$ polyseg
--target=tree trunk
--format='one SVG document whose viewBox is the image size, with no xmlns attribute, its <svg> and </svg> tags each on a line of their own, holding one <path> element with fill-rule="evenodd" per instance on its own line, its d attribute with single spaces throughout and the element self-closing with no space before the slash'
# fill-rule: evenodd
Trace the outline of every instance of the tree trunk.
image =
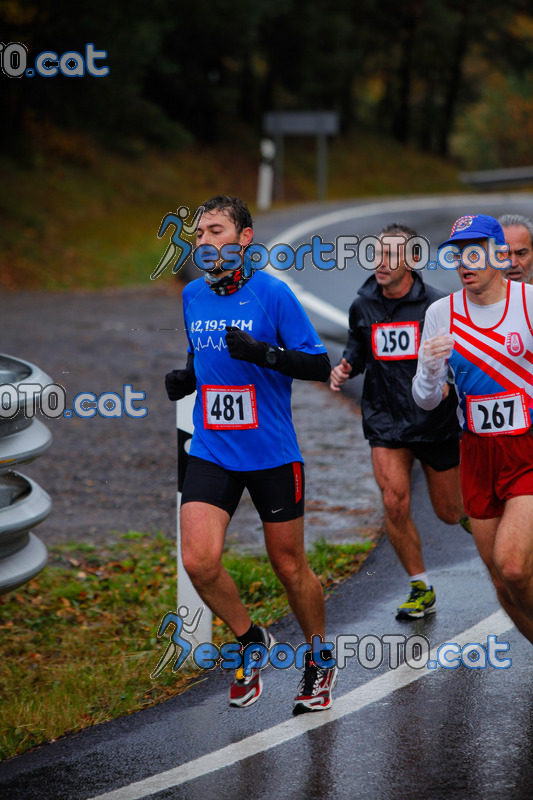
<svg viewBox="0 0 533 800">
<path fill-rule="evenodd" d="M 449 153 L 449 140 L 454 124 L 460 85 L 462 80 L 463 68 L 469 42 L 469 34 L 468 29 L 469 15 L 468 6 L 464 3 L 452 60 L 448 83 L 445 95 L 445 100 L 442 112 L 440 130 L 438 131 L 437 152 L 446 157 Z"/>
</svg>

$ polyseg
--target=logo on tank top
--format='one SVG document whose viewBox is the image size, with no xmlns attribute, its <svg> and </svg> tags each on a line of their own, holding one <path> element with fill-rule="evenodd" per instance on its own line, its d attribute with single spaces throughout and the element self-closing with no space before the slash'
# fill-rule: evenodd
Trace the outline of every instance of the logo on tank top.
<svg viewBox="0 0 533 800">
<path fill-rule="evenodd" d="M 517 357 L 522 355 L 525 349 L 520 334 L 517 332 L 508 332 L 506 339 L 506 343 L 507 349 L 510 355 Z"/>
</svg>

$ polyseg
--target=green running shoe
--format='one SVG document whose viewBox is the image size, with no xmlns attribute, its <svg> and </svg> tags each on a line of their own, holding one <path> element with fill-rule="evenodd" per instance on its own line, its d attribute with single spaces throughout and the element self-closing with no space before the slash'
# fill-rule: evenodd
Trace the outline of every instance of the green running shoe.
<svg viewBox="0 0 533 800">
<path fill-rule="evenodd" d="M 459 522 L 459 525 L 467 532 L 472 535 L 472 529 L 471 522 L 468 516 L 464 516 Z"/>
<path fill-rule="evenodd" d="M 436 611 L 436 596 L 432 585 L 427 587 L 423 581 L 411 581 L 411 590 L 407 601 L 398 607 L 396 618 L 398 620 L 405 620 L 417 618 L 421 618 Z"/>
</svg>

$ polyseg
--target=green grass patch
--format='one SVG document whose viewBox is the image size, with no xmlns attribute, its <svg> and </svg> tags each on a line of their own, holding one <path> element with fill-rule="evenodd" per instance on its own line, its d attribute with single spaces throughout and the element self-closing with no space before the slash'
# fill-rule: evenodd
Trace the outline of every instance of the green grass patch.
<svg viewBox="0 0 533 800">
<path fill-rule="evenodd" d="M 50 563 L 41 575 L 16 592 L 0 598 L 0 633 L 2 644 L 0 668 L 0 693 L 2 697 L 2 728 L 0 732 L 0 759 L 10 758 L 42 743 L 146 707 L 184 691 L 205 678 L 200 670 L 191 668 L 173 673 L 170 666 L 154 681 L 149 678 L 168 644 L 168 638 L 157 639 L 157 629 L 164 614 L 176 608 L 176 544 L 162 535 L 155 537 L 132 531 L 119 537 L 115 543 L 98 549 L 88 544 L 66 544 L 49 547 Z M 266 556 L 239 555 L 227 551 L 222 560 L 236 582 L 253 620 L 268 625 L 290 611 L 281 585 L 273 573 Z M 374 544 L 331 545 L 320 540 L 308 554 L 308 561 L 328 592 L 342 579 L 357 571 Z M 215 617 L 213 641 L 217 644 L 234 639 L 221 621 Z"/>
<path fill-rule="evenodd" d="M 212 148 L 194 144 L 171 152 L 149 151 L 135 159 L 109 153 L 79 133 L 58 131 L 49 127 L 40 132 L 31 163 L 24 166 L 0 156 L 2 183 L 0 241 L 0 287 L 11 289 L 93 289 L 115 286 L 150 284 L 149 277 L 169 243 L 169 233 L 161 241 L 156 237 L 162 218 L 182 204 L 192 209 L 214 193 L 235 194 L 247 199 L 253 212 L 257 188 L 259 153 L 257 138 L 245 130 L 230 142 Z M 458 181 L 457 168 L 447 161 L 402 146 L 384 137 L 360 130 L 357 135 L 333 138 L 329 145 L 328 172 L 328 200 L 389 195 L 465 191 Z M 284 191 L 284 204 L 316 201 L 316 145 L 313 137 L 287 139 L 285 148 Z M 158 282 L 172 280 L 169 270 Z"/>
</svg>

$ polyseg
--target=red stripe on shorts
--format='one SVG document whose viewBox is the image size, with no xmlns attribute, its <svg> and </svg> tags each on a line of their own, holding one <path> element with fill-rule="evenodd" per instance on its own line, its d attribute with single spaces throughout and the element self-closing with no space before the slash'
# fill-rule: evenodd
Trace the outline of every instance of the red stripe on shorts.
<svg viewBox="0 0 533 800">
<path fill-rule="evenodd" d="M 293 462 L 293 468 L 295 491 L 295 503 L 298 503 L 302 498 L 302 486 L 301 463 L 299 462 Z"/>
</svg>

